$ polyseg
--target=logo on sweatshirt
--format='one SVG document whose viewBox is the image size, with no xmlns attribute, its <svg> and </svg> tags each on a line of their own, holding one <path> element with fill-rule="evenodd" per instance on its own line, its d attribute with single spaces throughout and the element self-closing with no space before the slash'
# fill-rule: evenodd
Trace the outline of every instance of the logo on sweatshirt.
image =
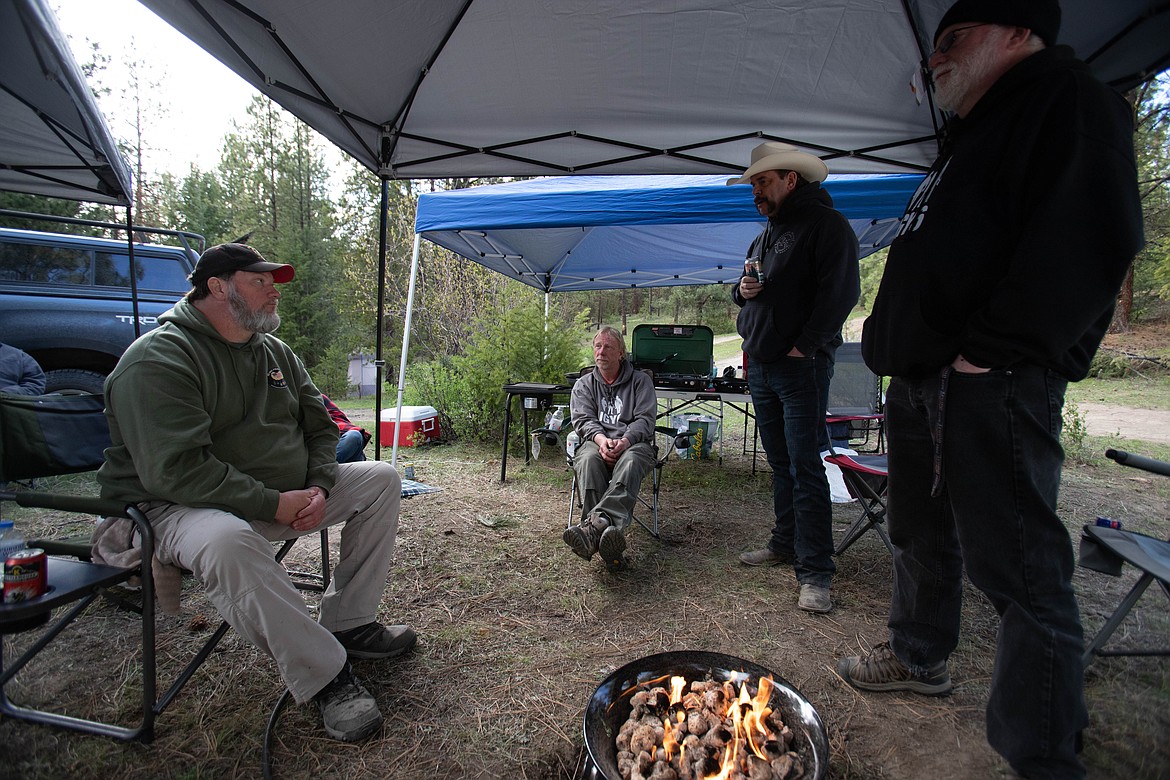
<svg viewBox="0 0 1170 780">
<path fill-rule="evenodd" d="M 287 384 L 280 368 L 274 368 L 268 372 L 268 384 L 270 388 L 279 389 L 287 389 Z"/>
<path fill-rule="evenodd" d="M 621 397 L 616 395 L 610 398 L 605 398 L 601 399 L 599 411 L 599 420 L 604 424 L 613 426 L 620 424 L 624 403 Z"/>
<path fill-rule="evenodd" d="M 949 165 L 949 159 L 939 170 L 930 172 L 922 181 L 909 202 L 905 212 L 900 221 L 898 238 L 919 229 L 927 215 L 929 206 L 928 201 Z"/>
</svg>

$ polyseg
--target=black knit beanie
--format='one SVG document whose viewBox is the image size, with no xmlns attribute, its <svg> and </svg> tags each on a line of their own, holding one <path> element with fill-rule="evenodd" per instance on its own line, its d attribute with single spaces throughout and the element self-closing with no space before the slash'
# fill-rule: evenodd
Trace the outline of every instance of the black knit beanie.
<svg viewBox="0 0 1170 780">
<path fill-rule="evenodd" d="M 1057 0 L 958 0 L 944 15 L 937 28 L 933 40 L 936 45 L 941 34 L 949 26 L 961 23 L 987 23 L 1028 28 L 1048 45 L 1055 44 L 1061 21 L 1061 10 Z"/>
</svg>

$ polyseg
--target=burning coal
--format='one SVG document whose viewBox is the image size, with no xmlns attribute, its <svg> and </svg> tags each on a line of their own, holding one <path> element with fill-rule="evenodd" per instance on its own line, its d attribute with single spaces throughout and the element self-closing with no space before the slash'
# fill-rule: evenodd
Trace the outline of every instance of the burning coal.
<svg viewBox="0 0 1170 780">
<path fill-rule="evenodd" d="M 709 679 L 690 682 L 679 676 L 661 678 L 645 683 L 631 697 L 632 710 L 616 736 L 617 768 L 624 780 L 794 780 L 804 775 L 803 763 L 792 747 L 794 735 L 770 705 L 774 683 L 771 677 L 761 678 L 754 693 L 745 674 L 740 677 L 738 692 L 734 680 L 718 682 Z"/>
</svg>

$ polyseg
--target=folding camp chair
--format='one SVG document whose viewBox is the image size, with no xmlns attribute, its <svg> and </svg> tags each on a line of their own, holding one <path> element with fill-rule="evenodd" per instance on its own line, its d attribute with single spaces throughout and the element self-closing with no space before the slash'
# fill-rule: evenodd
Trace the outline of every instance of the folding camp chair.
<svg viewBox="0 0 1170 780">
<path fill-rule="evenodd" d="M 663 447 L 656 442 L 653 446 L 655 462 L 651 474 L 651 496 L 648 501 L 640 490 L 637 502 L 648 510 L 652 519 L 649 524 L 636 514 L 632 517 L 655 538 L 660 538 L 659 523 L 659 500 L 663 470 L 672 452 L 677 449 L 684 449 L 689 446 L 691 432 L 680 432 L 673 428 L 662 426 L 655 426 L 655 432 L 662 436 L 669 437 L 670 445 Z M 566 455 L 566 461 L 573 474 L 570 497 L 567 527 L 572 527 L 576 513 L 583 509 L 577 474 L 573 468 L 573 458 Z"/>
<path fill-rule="evenodd" d="M 830 383 L 828 409 L 831 441 L 848 442 L 850 447 L 859 451 L 880 452 L 884 444 L 882 420 L 883 403 L 881 378 L 874 374 L 863 361 L 860 342 L 848 342 L 841 345 L 836 352 L 833 377 Z"/>
<path fill-rule="evenodd" d="M 48 590 L 44 595 L 24 602 L 0 604 L 0 715 L 123 740 L 151 741 L 155 719 L 168 706 L 230 628 L 226 621 L 206 642 L 165 693 L 156 699 L 155 616 L 154 582 L 151 565 L 155 540 L 150 522 L 135 506 L 97 498 L 58 495 L 30 490 L 17 490 L 0 489 L 0 502 L 11 501 L 19 505 L 93 516 L 129 518 L 139 539 L 144 565 L 117 567 L 57 556 L 47 560 Z M 139 577 L 142 603 L 134 609 L 140 614 L 142 638 L 142 717 L 136 726 L 123 726 L 21 706 L 8 699 L 7 684 L 70 625 L 107 589 Z M 10 481 L 92 471 L 103 462 L 103 451 L 110 443 L 101 395 L 12 396 L 0 393 L 0 488 Z M 40 635 L 14 662 L 5 662 L 7 635 L 47 625 Z M 294 581 L 302 589 L 323 590 L 329 582 L 327 530 L 321 531 L 322 569 L 315 581 Z M 67 542 L 54 547 L 54 540 L 41 540 L 36 543 L 51 552 L 88 554 L 87 545 Z M 284 541 L 275 557 L 282 561 L 297 539 Z M 67 610 L 51 621 L 51 610 L 68 606 Z"/>
<path fill-rule="evenodd" d="M 1170 539 L 1162 540 L 1132 531 L 1095 525 L 1084 525 L 1080 548 L 1080 566 L 1115 576 L 1120 576 L 1123 563 L 1128 563 L 1143 572 L 1138 580 L 1087 646 L 1082 659 L 1084 668 L 1088 667 L 1096 656 L 1170 656 L 1170 648 L 1142 649 L 1127 648 L 1106 650 L 1104 646 L 1151 584 L 1156 582 L 1170 600 Z M 1109 449 L 1105 455 L 1121 464 L 1170 477 L 1170 464 L 1122 451 Z"/>
<path fill-rule="evenodd" d="M 851 454 L 831 450 L 831 454 L 825 457 L 825 462 L 835 465 L 840 469 L 847 488 L 852 496 L 857 499 L 862 509 L 861 514 L 848 529 L 833 554 L 840 555 L 868 530 L 873 529 L 893 554 L 893 547 L 884 525 L 887 512 L 886 501 L 888 482 L 888 467 L 886 454 Z"/>
</svg>

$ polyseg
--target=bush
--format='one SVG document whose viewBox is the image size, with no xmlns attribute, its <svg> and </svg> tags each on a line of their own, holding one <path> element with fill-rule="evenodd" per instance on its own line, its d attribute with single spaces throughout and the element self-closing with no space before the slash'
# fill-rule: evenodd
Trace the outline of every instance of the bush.
<svg viewBox="0 0 1170 780">
<path fill-rule="evenodd" d="M 502 436 L 504 385 L 517 382 L 564 383 L 566 373 L 579 369 L 588 359 L 576 335 L 586 326 L 586 312 L 579 312 L 571 323 L 545 321 L 540 303 L 530 300 L 510 309 L 495 307 L 476 318 L 472 336 L 463 353 L 407 367 L 407 403 L 431 405 L 439 411 L 443 429 L 454 437 L 488 442 L 499 441 Z"/>
</svg>

